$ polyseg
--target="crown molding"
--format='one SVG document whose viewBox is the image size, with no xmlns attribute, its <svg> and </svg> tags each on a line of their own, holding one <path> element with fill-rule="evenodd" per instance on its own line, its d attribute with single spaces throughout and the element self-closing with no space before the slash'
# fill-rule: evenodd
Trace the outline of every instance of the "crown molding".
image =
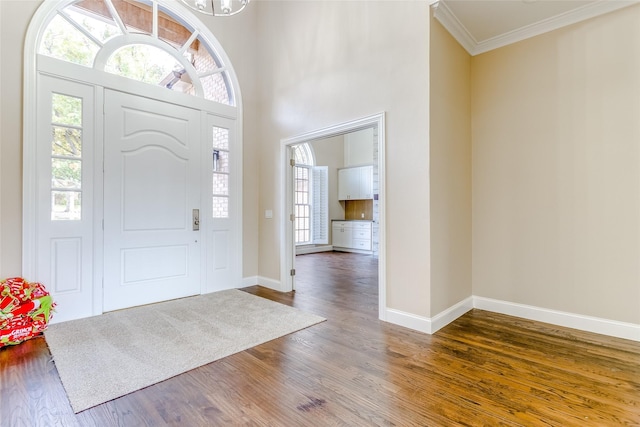
<svg viewBox="0 0 640 427">
<path fill-rule="evenodd" d="M 462 46 L 468 52 L 472 55 L 478 43 L 463 24 L 458 19 L 449 8 L 446 4 L 441 1 L 431 4 L 434 11 L 434 16 L 443 26 Z"/>
<path fill-rule="evenodd" d="M 564 13 L 479 42 L 473 37 L 442 0 L 433 5 L 435 18 L 443 25 L 468 53 L 474 56 L 564 27 L 636 4 L 640 3 L 640 0 L 600 0 Z"/>
</svg>

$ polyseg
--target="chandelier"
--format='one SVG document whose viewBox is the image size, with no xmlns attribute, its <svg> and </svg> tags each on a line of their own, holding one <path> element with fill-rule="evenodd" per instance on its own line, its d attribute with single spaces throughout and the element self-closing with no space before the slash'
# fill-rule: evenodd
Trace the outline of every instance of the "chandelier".
<svg viewBox="0 0 640 427">
<path fill-rule="evenodd" d="M 219 3 L 219 7 L 214 4 L 214 0 L 181 0 L 185 5 L 194 10 L 201 13 L 214 16 L 229 16 L 234 15 L 242 11 L 251 0 L 217 0 Z"/>
</svg>

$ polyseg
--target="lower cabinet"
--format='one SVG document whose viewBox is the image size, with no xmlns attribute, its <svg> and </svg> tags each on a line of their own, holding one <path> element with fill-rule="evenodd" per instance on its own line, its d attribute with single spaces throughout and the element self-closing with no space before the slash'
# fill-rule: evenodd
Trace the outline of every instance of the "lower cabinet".
<svg viewBox="0 0 640 427">
<path fill-rule="evenodd" d="M 332 227 L 332 245 L 335 247 L 350 247 L 352 240 L 352 229 L 347 222 L 341 221 L 334 221 Z"/>
<path fill-rule="evenodd" d="M 332 221 L 332 244 L 335 250 L 340 251 L 371 252 L 372 248 L 372 229 L 370 221 Z"/>
</svg>

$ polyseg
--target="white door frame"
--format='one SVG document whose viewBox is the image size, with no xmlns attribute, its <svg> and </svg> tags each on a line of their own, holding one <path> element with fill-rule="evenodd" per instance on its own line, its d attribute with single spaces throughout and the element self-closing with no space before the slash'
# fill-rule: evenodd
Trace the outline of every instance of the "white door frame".
<svg viewBox="0 0 640 427">
<path fill-rule="evenodd" d="M 368 128 L 377 127 L 378 147 L 379 213 L 379 225 L 378 302 L 379 319 L 386 320 L 386 247 L 385 180 L 385 112 L 305 133 L 281 140 L 280 148 L 281 168 L 281 188 L 283 196 L 281 210 L 281 241 L 285 243 L 281 246 L 280 261 L 280 277 L 281 291 L 290 293 L 294 288 L 294 280 L 290 273 L 294 265 L 295 244 L 291 219 L 293 204 L 292 170 L 290 166 L 290 149 L 292 145 L 328 138 Z"/>
</svg>

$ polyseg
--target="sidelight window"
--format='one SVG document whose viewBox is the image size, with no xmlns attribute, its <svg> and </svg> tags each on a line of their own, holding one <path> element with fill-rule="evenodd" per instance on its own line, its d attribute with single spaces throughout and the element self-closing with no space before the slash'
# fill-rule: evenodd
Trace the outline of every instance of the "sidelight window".
<svg viewBox="0 0 640 427">
<path fill-rule="evenodd" d="M 80 220 L 82 207 L 82 98 L 53 93 L 52 97 L 51 142 L 51 220 Z"/>
<path fill-rule="evenodd" d="M 213 199 L 213 207 L 212 218 L 229 218 L 229 182 L 230 174 L 229 151 L 229 130 L 224 128 L 214 127 L 213 132 L 212 157 Z"/>
</svg>

